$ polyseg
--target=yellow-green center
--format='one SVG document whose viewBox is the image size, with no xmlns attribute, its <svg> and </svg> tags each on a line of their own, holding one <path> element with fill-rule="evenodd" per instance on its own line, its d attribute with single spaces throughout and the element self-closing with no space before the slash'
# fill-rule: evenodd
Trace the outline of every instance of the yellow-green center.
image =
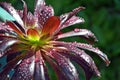
<svg viewBox="0 0 120 80">
<path fill-rule="evenodd" d="M 29 29 L 28 28 L 27 33 L 24 39 L 22 39 L 24 43 L 25 41 L 25 44 L 27 44 L 27 46 L 34 47 L 35 48 L 39 48 L 37 49 L 42 48 L 46 45 L 48 45 L 49 40 L 50 42 L 50 37 L 44 35 L 40 33 L 41 32 L 36 30 L 36 29 Z"/>
</svg>

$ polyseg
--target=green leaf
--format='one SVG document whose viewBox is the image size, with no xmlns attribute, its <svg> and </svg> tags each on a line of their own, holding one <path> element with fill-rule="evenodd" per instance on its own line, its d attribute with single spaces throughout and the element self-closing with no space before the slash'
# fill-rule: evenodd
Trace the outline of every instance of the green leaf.
<svg viewBox="0 0 120 80">
<path fill-rule="evenodd" d="M 1 7 L 0 8 L 0 20 L 5 22 L 6 20 L 11 21 L 15 21 L 15 19 L 11 16 L 13 15 L 11 15 L 5 10 Z"/>
</svg>

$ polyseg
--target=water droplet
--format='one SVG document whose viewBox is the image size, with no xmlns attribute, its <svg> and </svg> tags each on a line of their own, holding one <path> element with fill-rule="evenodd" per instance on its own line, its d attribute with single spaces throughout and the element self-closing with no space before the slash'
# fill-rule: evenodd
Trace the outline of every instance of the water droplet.
<svg viewBox="0 0 120 80">
<path fill-rule="evenodd" d="M 81 30 L 77 28 L 76 29 L 75 27 L 74 32 L 79 32 Z"/>
<path fill-rule="evenodd" d="M 40 59 L 36 58 L 35 59 L 35 63 L 40 62 Z"/>
<path fill-rule="evenodd" d="M 7 79 L 9 79 L 10 75 L 7 75 Z"/>
<path fill-rule="evenodd" d="M 98 53 L 99 50 L 97 46 L 95 49 Z"/>
<path fill-rule="evenodd" d="M 2 23 L 3 26 L 5 26 L 5 23 Z"/>
<path fill-rule="evenodd" d="M 76 45 L 77 44 L 76 40 L 74 43 L 73 41 L 73 45 Z"/>
<path fill-rule="evenodd" d="M 26 60 L 26 63 L 29 64 L 32 62 L 30 60 Z"/>
<path fill-rule="evenodd" d="M 13 11 L 12 7 L 11 10 L 12 11 Z"/>
</svg>

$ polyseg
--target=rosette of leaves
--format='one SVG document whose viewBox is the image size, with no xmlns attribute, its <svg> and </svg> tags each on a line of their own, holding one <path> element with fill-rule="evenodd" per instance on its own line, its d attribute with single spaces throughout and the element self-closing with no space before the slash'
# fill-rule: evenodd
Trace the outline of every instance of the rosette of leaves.
<svg viewBox="0 0 120 80">
<path fill-rule="evenodd" d="M 15 80 L 50 80 L 50 78 L 48 72 L 48 68 L 45 62 L 47 61 L 51 66 L 55 72 L 58 79 L 59 80 L 79 80 L 78 74 L 77 70 L 71 61 L 75 62 L 82 67 L 84 71 L 86 76 L 86 80 L 90 80 L 90 79 L 94 73 L 95 74 L 100 77 L 100 73 L 97 68 L 93 60 L 84 50 L 88 50 L 93 52 L 97 54 L 99 57 L 103 59 L 108 66 L 109 62 L 109 61 L 106 55 L 97 48 L 94 47 L 90 44 L 83 43 L 77 42 L 65 42 L 60 40 L 60 39 L 68 37 L 79 36 L 79 37 L 91 42 L 92 41 L 88 38 L 92 38 L 95 40 L 92 42 L 97 41 L 97 40 L 93 33 L 90 31 L 86 29 L 81 29 L 75 28 L 74 30 L 67 32 L 63 33 L 61 30 L 72 25 L 85 22 L 84 21 L 84 19 L 76 16 L 77 13 L 83 9 L 85 8 L 83 7 L 79 7 L 68 13 L 66 13 L 60 16 L 55 16 L 54 13 L 52 6 L 47 6 L 44 0 L 36 0 L 36 2 L 33 14 L 27 10 L 27 6 L 25 2 L 23 1 L 24 5 L 23 10 L 17 10 L 13 7 L 12 7 L 10 3 L 2 2 L 0 4 L 0 21 L 1 19 L 0 26 L 0 58 L 4 57 L 5 55 L 7 58 L 7 64 L 3 67 L 1 72 L 0 73 L 0 80 L 4 80 L 8 79 Z M 9 76 L 9 73 L 12 69 L 14 72 L 12 76 Z"/>
</svg>

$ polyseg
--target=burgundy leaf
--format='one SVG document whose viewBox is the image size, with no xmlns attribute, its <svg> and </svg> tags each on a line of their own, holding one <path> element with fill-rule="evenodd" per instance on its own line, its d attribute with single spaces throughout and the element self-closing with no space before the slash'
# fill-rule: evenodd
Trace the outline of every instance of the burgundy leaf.
<svg viewBox="0 0 120 80">
<path fill-rule="evenodd" d="M 43 26 L 46 21 L 49 17 L 54 16 L 54 11 L 52 7 L 50 6 L 46 6 L 45 2 L 43 1 L 45 0 L 36 0 L 35 13 L 34 13 L 37 18 L 38 16 L 38 18 L 40 25 L 42 25 Z"/>
<path fill-rule="evenodd" d="M 25 26 L 26 26 L 27 16 L 27 7 L 26 3 L 22 0 L 23 4 L 24 4 L 23 17 L 23 21 Z"/>
<path fill-rule="evenodd" d="M 88 63 L 82 58 L 76 55 L 72 54 L 69 53 L 71 52 L 64 53 L 66 52 L 61 52 L 61 54 L 65 56 L 71 60 L 76 62 L 78 64 L 83 68 L 85 72 L 86 80 L 90 80 L 90 79 L 94 73 L 94 72 L 91 68 L 89 64 L 88 66 Z"/>
<path fill-rule="evenodd" d="M 7 25 L 5 24 L 7 23 L 1 22 L 0 23 L 0 30 L 6 30 L 4 29 L 13 30 Z"/>
<path fill-rule="evenodd" d="M 23 17 L 23 10 L 17 10 L 17 12 L 22 20 Z"/>
<path fill-rule="evenodd" d="M 33 27 L 33 28 L 37 26 L 38 26 L 36 22 L 36 18 L 34 16 L 31 12 L 28 12 L 27 17 L 26 24 L 25 28 L 29 28 Z"/>
<path fill-rule="evenodd" d="M 108 59 L 106 54 L 105 54 L 97 48 L 95 48 L 91 45 L 82 43 L 78 43 L 74 42 L 75 43 L 68 43 L 70 44 L 77 47 L 88 50 L 94 52 L 103 59 L 104 62 L 105 60 L 107 66 L 108 65 L 109 65 L 110 62 L 109 59 Z"/>
<path fill-rule="evenodd" d="M 7 21 L 6 24 L 10 26 L 14 31 L 15 32 L 19 35 L 21 36 L 25 35 L 24 34 L 22 31 L 19 27 L 20 26 L 18 26 L 13 22 L 11 21 Z"/>
<path fill-rule="evenodd" d="M 60 16 L 61 20 L 61 27 L 59 28 L 63 28 L 63 25 L 70 19 L 80 11 L 86 8 L 82 7 L 77 7 L 79 8 L 75 8 L 73 11 Z"/>
<path fill-rule="evenodd" d="M 61 23 L 59 27 L 56 31 L 55 33 L 57 34 L 60 30 L 65 28 L 71 25 L 79 23 L 84 22 L 84 19 L 80 18 L 79 20 L 79 18 L 75 16 L 78 12 L 86 8 L 84 7 L 79 7 L 77 8 L 76 8 L 72 11 L 68 13 L 64 14 L 60 16 Z"/>
<path fill-rule="evenodd" d="M 14 21 L 13 22 L 16 26 L 17 24 L 17 26 L 25 35 L 25 28 L 21 26 L 18 22 Z"/>
<path fill-rule="evenodd" d="M 82 23 L 85 21 L 83 20 L 85 19 L 81 18 L 75 16 L 73 16 L 62 25 L 61 29 L 63 29 L 67 27 L 75 24 Z M 61 18 L 61 17 L 60 16 L 60 18 Z"/>
<path fill-rule="evenodd" d="M 9 54 L 7 52 L 5 53 L 6 54 L 6 61 L 7 63 L 12 60 L 14 59 L 23 52 L 22 51 L 19 51 L 19 52 L 12 52 Z M 7 54 L 6 53 L 7 53 Z"/>
<path fill-rule="evenodd" d="M 0 22 L 0 34 L 5 35 L 9 36 L 7 35 L 15 36 L 16 36 L 16 35 L 10 27 L 11 26 L 9 26 L 4 23 Z"/>
<path fill-rule="evenodd" d="M 11 6 L 11 4 L 5 2 L 1 2 L 3 3 L 0 3 L 0 7 L 1 6 L 11 14 L 21 26 L 23 26 L 23 22 L 16 10 L 15 11 L 14 7 Z"/>
<path fill-rule="evenodd" d="M 5 40 L 1 42 L 3 43 L 0 43 L 0 56 L 1 58 L 4 54 L 6 50 L 7 51 L 8 48 L 17 42 L 19 41 L 15 40 L 9 39 L 11 40 Z"/>
<path fill-rule="evenodd" d="M 60 68 L 60 66 L 58 66 L 56 62 L 55 62 L 49 57 L 45 55 L 44 54 L 44 58 L 48 61 L 46 62 L 50 62 L 49 63 L 54 70 L 57 76 L 58 80 L 67 80 L 65 75 Z"/>
<path fill-rule="evenodd" d="M 43 27 L 42 32 L 43 34 L 47 34 L 52 35 L 59 26 L 60 25 L 60 21 L 59 17 L 55 16 L 51 16 L 53 17 L 48 18 Z"/>
<path fill-rule="evenodd" d="M 5 34 L 0 34 L 0 38 L 5 40 L 6 39 L 16 39 L 16 37 L 4 35 Z"/>
<path fill-rule="evenodd" d="M 55 42 L 55 44 L 60 45 L 61 45 L 66 48 L 67 48 L 69 52 L 70 50 L 73 54 L 74 55 L 81 59 L 83 63 L 84 62 L 85 63 L 83 66 L 81 62 L 81 64 L 83 67 L 85 71 L 86 71 L 85 68 L 88 67 L 88 69 L 92 70 L 97 76 L 100 76 L 100 74 L 94 62 L 91 57 L 84 52 L 84 51 L 79 49 L 71 44 L 63 42 Z M 87 73 L 86 74 L 86 76 L 89 76 Z M 84 65 L 85 65 L 85 66 L 84 67 Z"/>
<path fill-rule="evenodd" d="M 78 74 L 75 67 L 74 66 L 71 62 L 70 60 L 63 56 L 58 53 L 59 52 L 54 51 L 50 53 L 53 55 L 51 56 L 53 56 L 57 63 L 60 67 L 63 72 L 64 72 L 66 77 L 67 77 L 68 80 L 79 80 Z"/>
<path fill-rule="evenodd" d="M 35 58 L 33 55 L 32 57 L 25 59 L 19 64 L 21 65 L 18 65 L 15 69 L 14 75 L 12 76 L 12 80 L 29 80 L 33 78 L 33 76 L 32 76 L 34 72 L 34 67 L 35 65 L 34 60 L 35 62 Z"/>
<path fill-rule="evenodd" d="M 47 65 L 46 66 L 46 61 L 48 62 L 55 72 L 58 79 L 59 80 L 79 80 L 79 77 L 77 71 L 75 67 L 72 63 L 71 61 L 75 62 L 82 67 L 85 73 L 86 79 L 86 80 L 90 80 L 93 74 L 95 74 L 99 77 L 100 77 L 100 73 L 97 68 L 96 65 L 91 57 L 87 54 L 86 54 L 84 50 L 86 50 L 91 51 L 95 53 L 106 62 L 107 66 L 110 62 L 106 55 L 101 51 L 97 48 L 95 48 L 91 45 L 83 43 L 71 42 L 66 42 L 58 41 L 63 38 L 70 37 L 80 37 L 85 39 L 89 42 L 92 43 L 97 40 L 94 34 L 90 31 L 86 29 L 80 29 L 76 28 L 73 30 L 68 32 L 62 33 L 60 33 L 62 29 L 72 25 L 84 22 L 84 19 L 80 17 L 77 17 L 76 14 L 83 9 L 86 9 L 83 7 L 79 7 L 68 13 L 64 14 L 59 17 L 58 16 L 54 16 L 54 11 L 52 7 L 53 6 L 47 6 L 45 2 L 45 0 L 36 0 L 35 7 L 33 14 L 31 12 L 27 11 L 27 7 L 26 3 L 22 0 L 22 1 L 24 5 L 23 10 L 15 10 L 11 5 L 11 4 L 4 2 L 0 3 L 1 11 L 7 14 L 10 18 L 6 18 L 4 14 L 0 13 L 3 14 L 0 16 L 3 21 L 6 21 L 4 22 L 0 22 L 0 58 L 4 57 L 5 55 L 7 63 L 1 70 L 0 73 L 0 80 L 50 80 L 49 73 L 48 74 L 49 69 Z M 13 76 L 10 76 L 10 71 L 14 71 Z"/>
<path fill-rule="evenodd" d="M 45 0 L 36 0 L 35 9 L 34 13 L 35 11 L 35 13 L 33 14 L 38 15 L 38 11 L 40 8 L 40 7 L 45 5 Z"/>
<path fill-rule="evenodd" d="M 61 34 L 56 37 L 59 39 L 68 37 L 79 36 L 83 36 L 89 38 L 90 37 L 94 38 L 95 41 L 97 41 L 97 39 L 91 31 L 84 29 L 80 29 L 76 28 L 72 31 Z"/>
<path fill-rule="evenodd" d="M 34 80 L 49 80 L 49 78 L 46 66 L 45 65 L 45 64 L 40 51 L 38 51 L 37 50 L 36 55 L 35 59 L 36 57 L 35 65 L 34 78 Z"/>
<path fill-rule="evenodd" d="M 8 72 L 12 69 L 14 69 L 14 68 L 21 59 L 25 57 L 25 56 L 24 52 L 23 54 L 19 55 L 14 59 L 13 59 L 6 64 L 8 65 L 5 65 L 2 69 L 2 71 L 0 73 L 0 80 L 5 80 L 7 77 Z"/>
<path fill-rule="evenodd" d="M 9 55 L 8 59 L 9 58 L 13 57 L 17 54 L 14 53 L 20 53 L 24 51 L 24 50 L 28 50 L 26 49 L 30 47 L 28 46 L 27 46 L 24 44 L 18 42 L 10 46 L 10 48 L 9 48 L 5 51 L 4 55 L 8 56 Z"/>
</svg>

